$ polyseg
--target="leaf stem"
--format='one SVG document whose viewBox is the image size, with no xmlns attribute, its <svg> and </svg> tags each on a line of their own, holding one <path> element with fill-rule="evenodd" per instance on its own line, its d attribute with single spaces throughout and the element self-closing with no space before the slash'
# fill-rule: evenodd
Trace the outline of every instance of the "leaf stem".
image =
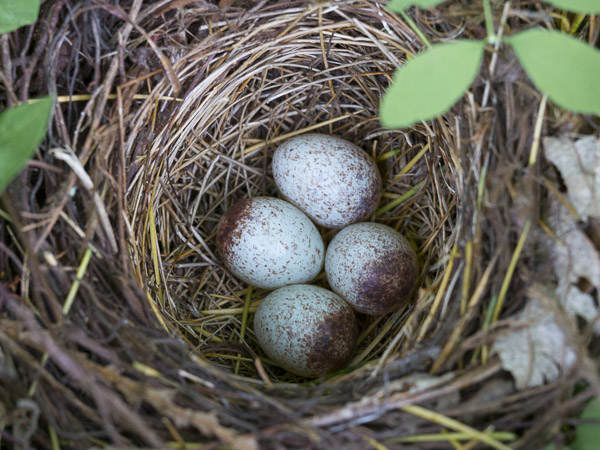
<svg viewBox="0 0 600 450">
<path fill-rule="evenodd" d="M 411 28 L 423 42 L 428 48 L 432 48 L 432 45 L 425 35 L 423 33 L 418 27 L 416 24 L 405 11 L 401 11 L 401 14 L 403 18 Z"/>
<path fill-rule="evenodd" d="M 496 41 L 496 36 L 493 23 L 492 11 L 491 10 L 490 0 L 483 0 L 483 4 L 485 21 L 488 41 L 490 44 L 494 44 Z"/>
</svg>

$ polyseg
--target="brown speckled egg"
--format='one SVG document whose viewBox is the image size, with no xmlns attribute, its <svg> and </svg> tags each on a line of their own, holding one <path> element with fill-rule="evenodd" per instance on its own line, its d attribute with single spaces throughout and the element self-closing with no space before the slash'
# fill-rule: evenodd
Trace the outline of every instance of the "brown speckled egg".
<svg viewBox="0 0 600 450">
<path fill-rule="evenodd" d="M 418 261 L 415 253 L 407 239 L 394 229 L 382 224 L 372 223 L 362 223 L 352 225 L 340 231 L 329 244 L 326 255 L 325 268 L 328 281 L 332 289 L 346 299 L 355 310 L 370 315 L 384 314 L 403 307 L 409 301 L 418 277 Z"/>
<path fill-rule="evenodd" d="M 356 345 L 358 336 L 358 326 L 353 312 L 343 299 L 331 291 L 319 287 L 307 285 L 294 285 L 281 288 L 269 294 L 259 305 L 254 318 L 254 331 L 261 347 L 270 359 L 278 365 L 298 375 L 312 377 L 326 374 L 344 367 L 351 356 Z"/>
<path fill-rule="evenodd" d="M 356 145 L 341 138 L 319 134 L 308 134 L 295 137 L 285 142 L 275 151 L 272 164 L 275 183 L 285 198 L 298 207 L 308 215 L 318 224 L 327 228 L 340 229 L 350 224 L 366 220 L 373 214 L 379 203 L 382 192 L 382 181 L 378 168 L 370 155 Z"/>
<path fill-rule="evenodd" d="M 316 227 L 302 211 L 284 200 L 267 197 L 256 197 L 240 201 L 229 208 L 219 222 L 216 236 L 218 252 L 225 265 L 234 275 L 246 282 L 260 288 L 274 289 L 287 285 L 312 281 L 322 269 L 324 257 L 324 243 Z"/>
</svg>

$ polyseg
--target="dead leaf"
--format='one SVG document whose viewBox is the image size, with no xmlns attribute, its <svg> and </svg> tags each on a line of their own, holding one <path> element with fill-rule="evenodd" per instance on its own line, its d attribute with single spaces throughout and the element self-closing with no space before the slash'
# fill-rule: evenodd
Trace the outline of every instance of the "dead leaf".
<svg viewBox="0 0 600 450">
<path fill-rule="evenodd" d="M 558 240 L 547 237 L 545 243 L 551 257 L 554 271 L 558 284 L 556 291 L 557 296 L 566 312 L 573 316 L 577 315 L 588 322 L 594 321 L 594 331 L 600 334 L 600 321 L 597 317 L 600 313 L 592 296 L 580 290 L 577 286 L 580 281 L 584 280 L 600 292 L 600 255 L 594 244 L 583 231 L 575 219 L 559 201 L 555 200 L 552 205 L 552 212 L 549 223 Z"/>
<path fill-rule="evenodd" d="M 578 316 L 589 322 L 595 321 L 593 330 L 600 334 L 600 320 L 597 320 L 600 313 L 593 297 L 579 288 L 579 283 L 584 281 L 600 292 L 600 255 L 595 245 L 583 230 L 579 222 L 556 197 L 551 199 L 549 224 L 558 239 L 546 238 L 546 246 L 551 257 L 554 271 L 558 284 L 556 293 L 566 312 L 573 316 Z M 600 216 L 600 139 L 593 136 L 584 137 L 575 141 L 565 135 L 558 138 L 544 138 L 545 158 L 558 168 L 567 187 L 567 197 L 583 221 Z"/>
<path fill-rule="evenodd" d="M 600 334 L 600 311 L 592 295 L 579 289 L 581 284 L 592 286 L 600 293 L 600 253 L 592 241 L 585 233 L 579 220 L 586 220 L 600 216 L 600 140 L 593 136 L 584 137 L 576 141 L 565 136 L 557 138 L 544 138 L 545 158 L 558 168 L 567 188 L 567 198 L 579 216 L 575 218 L 573 213 L 555 197 L 551 197 L 547 221 L 555 236 L 545 238 L 544 245 L 551 260 L 556 280 L 556 286 L 554 298 L 539 298 L 535 294 L 528 301 L 526 308 L 514 317 L 526 326 L 496 340 L 492 349 L 501 359 L 503 368 L 511 372 L 519 389 L 540 385 L 547 381 L 554 381 L 563 373 L 573 367 L 576 361 L 576 351 L 567 341 L 564 329 L 559 326 L 559 315 L 564 312 L 571 317 L 577 316 L 593 324 L 593 330 Z M 553 301 L 559 304 L 563 309 L 552 306 Z"/>
<path fill-rule="evenodd" d="M 554 270 L 561 286 L 572 283 L 577 283 L 580 278 L 586 278 L 595 288 L 600 289 L 600 256 L 592 241 L 587 236 L 576 221 L 559 201 L 555 201 L 552 207 L 552 215 L 550 219 L 550 224 L 552 229 L 559 241 L 553 239 L 546 243 L 552 252 Z"/>
<path fill-rule="evenodd" d="M 568 191 L 568 198 L 583 220 L 587 220 L 588 216 L 600 217 L 600 139 L 593 136 L 587 136 L 575 141 L 565 136 L 557 138 L 549 137 L 544 138 L 545 158 L 559 169 Z"/>
<path fill-rule="evenodd" d="M 555 311 L 547 307 L 540 299 L 530 299 L 524 310 L 517 314 L 515 319 L 526 326 L 511 333 L 497 338 L 492 347 L 492 352 L 498 354 L 502 363 L 502 367 L 513 375 L 518 389 L 536 386 L 556 380 L 559 376 L 572 368 L 576 361 L 576 352 L 569 346 L 563 329 L 558 325 Z"/>
<path fill-rule="evenodd" d="M 594 333 L 600 334 L 600 321 L 598 318 L 599 311 L 592 296 L 580 290 L 575 286 L 569 286 L 567 291 L 565 292 L 563 304 L 566 311 L 570 316 L 577 316 L 583 318 L 587 323 L 594 322 L 593 329 Z"/>
</svg>

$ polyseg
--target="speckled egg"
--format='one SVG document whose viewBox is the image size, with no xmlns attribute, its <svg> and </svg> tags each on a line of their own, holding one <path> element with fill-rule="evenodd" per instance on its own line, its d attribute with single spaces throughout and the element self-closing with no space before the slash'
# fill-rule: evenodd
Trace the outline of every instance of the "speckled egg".
<svg viewBox="0 0 600 450">
<path fill-rule="evenodd" d="M 353 223 L 363 221 L 371 216 L 377 207 L 382 193 L 382 181 L 378 168 L 370 155 L 356 145 L 339 137 L 317 134 L 308 134 L 295 137 L 283 143 L 274 153 L 272 165 L 275 182 L 284 197 L 297 206 L 322 227 L 340 229 Z"/>
<path fill-rule="evenodd" d="M 418 277 L 418 261 L 415 253 L 407 239 L 394 229 L 384 225 L 375 223 L 360 223 L 345 228 L 336 235 L 328 246 L 325 262 L 325 269 L 328 281 L 332 289 L 343 297 L 359 312 L 372 315 L 384 314 L 400 308 L 409 301 Z"/>
<path fill-rule="evenodd" d="M 317 276 L 323 266 L 324 254 L 324 243 L 316 227 L 304 213 L 286 201 L 275 198 L 262 197 L 244 199 L 230 207 L 222 217 L 218 225 L 216 234 L 217 250 L 226 267 L 236 276 L 242 280 L 257 287 L 268 289 L 275 289 L 286 285 L 309 282 Z"/>
<path fill-rule="evenodd" d="M 353 312 L 343 299 L 331 291 L 319 287 L 307 285 L 294 285 L 281 288 L 269 294 L 260 304 L 254 317 L 254 331 L 261 347 L 270 359 L 278 365 L 298 375 L 309 377 L 319 376 L 342 368 L 348 361 L 356 345 L 358 336 L 358 326 Z"/>
</svg>

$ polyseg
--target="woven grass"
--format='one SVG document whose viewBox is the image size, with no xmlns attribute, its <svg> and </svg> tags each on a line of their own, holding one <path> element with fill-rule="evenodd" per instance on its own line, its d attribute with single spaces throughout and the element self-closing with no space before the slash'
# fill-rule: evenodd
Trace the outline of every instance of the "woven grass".
<svg viewBox="0 0 600 450">
<path fill-rule="evenodd" d="M 507 51 L 485 62 L 482 73 L 466 96 L 445 117 L 402 131 L 384 130 L 377 120 L 378 105 L 396 67 L 424 46 L 404 20 L 385 11 L 379 2 L 364 0 L 337 2 L 251 2 L 222 8 L 209 2 L 71 1 L 45 2 L 38 25 L 2 38 L 1 96 L 8 105 L 49 92 L 60 96 L 49 135 L 36 158 L 3 198 L 5 216 L 0 221 L 0 421 L 3 445 L 26 448 L 142 447 L 207 448 L 430 448 L 529 447 L 553 434 L 562 440 L 561 427 L 593 393 L 591 362 L 582 344 L 580 366 L 556 382 L 518 392 L 489 347 L 494 338 L 516 326 L 507 318 L 523 306 L 528 285 L 551 279 L 551 265 L 535 244 L 545 233 L 537 225 L 546 180 L 560 189 L 560 180 L 539 158 L 529 163 L 540 98 Z M 252 332 L 252 314 L 267 292 L 250 288 L 227 273 L 215 253 L 215 226 L 226 208 L 239 199 L 261 195 L 277 196 L 269 163 L 278 141 L 309 131 L 339 135 L 361 146 L 376 158 L 384 180 L 384 196 L 374 219 L 402 231 L 416 247 L 422 269 L 413 306 L 383 317 L 359 317 L 361 339 L 349 367 L 324 379 L 308 380 L 289 374 L 264 357 Z M 479 6 L 451 5 L 410 15 L 433 43 L 446 38 L 483 38 L 485 31 Z M 507 31 L 550 22 L 550 14 L 534 1 L 497 11 Z M 560 130 L 585 131 L 585 119 L 553 110 L 542 128 L 548 134 Z M 513 273 L 509 268 L 526 222 L 534 223 Z M 583 23 L 580 34 L 598 36 L 597 22 Z M 499 302 L 503 309 L 497 321 L 491 312 Z M 321 229 L 327 242 L 334 234 Z M 327 286 L 322 274 L 315 283 Z"/>
</svg>

